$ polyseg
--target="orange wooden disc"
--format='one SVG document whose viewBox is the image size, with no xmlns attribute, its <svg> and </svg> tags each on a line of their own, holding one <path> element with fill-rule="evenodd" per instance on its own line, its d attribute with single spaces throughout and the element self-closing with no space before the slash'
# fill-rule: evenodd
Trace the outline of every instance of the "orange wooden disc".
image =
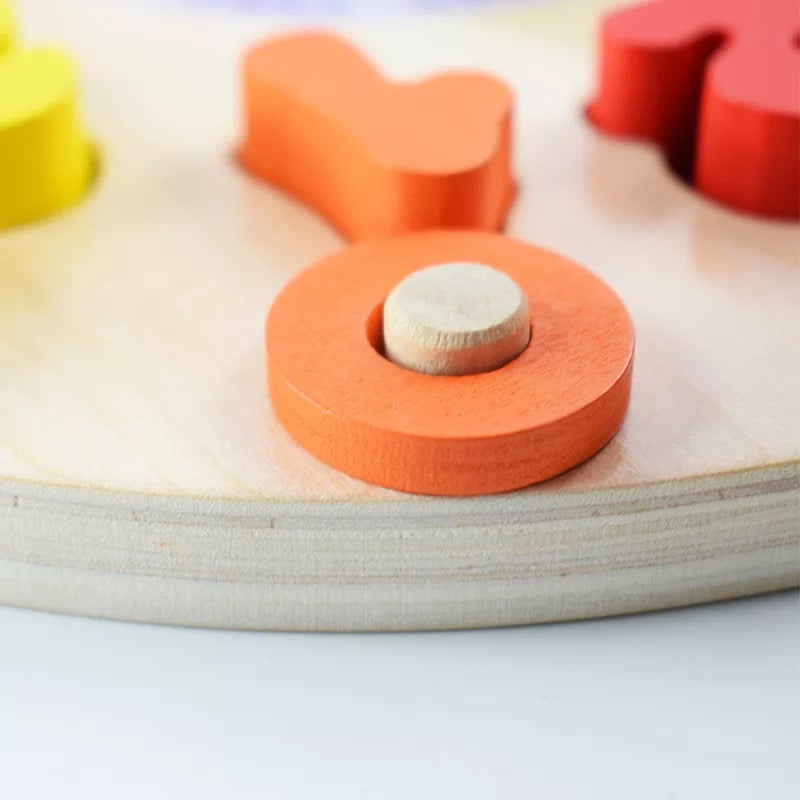
<svg viewBox="0 0 800 800">
<path fill-rule="evenodd" d="M 318 459 L 365 481 L 400 490 L 434 495 L 471 495 L 511 490 L 550 478 L 584 461 L 603 447 L 620 427 L 629 401 L 634 341 L 632 322 L 619 297 L 595 275 L 557 254 L 493 233 L 438 230 L 362 242 L 318 262 L 295 277 L 276 299 L 266 322 L 268 385 L 275 412 L 289 434 Z M 381 354 L 382 303 L 393 287 L 410 273 L 429 265 L 457 261 L 482 262 L 506 273 L 528 294 L 533 332 L 529 346 L 519 357 L 493 372 L 454 377 L 420 374 L 393 364 Z"/>
</svg>

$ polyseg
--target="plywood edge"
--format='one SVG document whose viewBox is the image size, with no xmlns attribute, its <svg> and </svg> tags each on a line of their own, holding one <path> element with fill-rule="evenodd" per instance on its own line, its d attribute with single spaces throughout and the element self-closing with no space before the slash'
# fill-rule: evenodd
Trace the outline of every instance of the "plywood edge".
<svg viewBox="0 0 800 800">
<path fill-rule="evenodd" d="M 534 578 L 525 581 L 412 586 L 398 582 L 368 587 L 345 583 L 338 585 L 277 585 L 260 582 L 231 585 L 225 582 L 86 571 L 0 561 L 0 603 L 39 610 L 146 623 L 237 629 L 348 632 L 462 629 L 570 621 L 666 609 L 777 591 L 800 586 L 800 572 L 796 564 L 796 545 L 721 558 L 690 567 L 683 563 L 648 567 L 625 572 Z"/>
<path fill-rule="evenodd" d="M 552 510 L 586 507 L 593 516 L 599 506 L 618 508 L 621 502 L 653 507 L 687 505 L 721 493 L 727 496 L 769 496 L 787 491 L 800 493 L 800 458 L 783 462 L 666 480 L 626 484 L 583 490 L 572 490 L 543 488 L 475 498 L 438 498 L 395 493 L 396 500 L 379 499 L 294 501 L 268 498 L 254 499 L 234 497 L 135 492 L 94 486 L 79 487 L 62 484 L 27 481 L 0 476 L 0 524 L 5 513 L 23 505 L 53 509 L 62 507 L 65 514 L 111 516 L 129 513 L 141 519 L 172 514 L 184 517 L 242 517 L 255 520 L 261 517 L 363 519 L 397 516 L 397 511 L 406 512 L 423 524 L 434 517 L 482 516 L 491 520 L 506 512 L 538 514 Z"/>
<path fill-rule="evenodd" d="M 689 604 L 786 588 L 800 584 L 800 464 L 794 462 L 766 468 L 609 491 L 528 493 L 477 501 L 401 500 L 394 504 L 301 504 L 201 499 L 153 498 L 4 483 L 0 491 L 0 603 L 142 621 L 223 627 L 313 630 L 385 630 L 475 627 L 584 618 Z"/>
</svg>

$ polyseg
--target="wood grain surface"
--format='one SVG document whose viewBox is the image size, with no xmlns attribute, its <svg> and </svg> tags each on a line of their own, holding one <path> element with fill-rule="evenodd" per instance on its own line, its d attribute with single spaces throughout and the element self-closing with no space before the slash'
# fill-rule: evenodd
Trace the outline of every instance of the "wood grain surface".
<svg viewBox="0 0 800 800">
<path fill-rule="evenodd" d="M 399 80 L 459 65 L 487 69 L 507 79 L 517 93 L 515 155 L 521 191 L 509 218 L 508 233 L 574 258 L 603 277 L 626 302 L 638 332 L 631 410 L 620 434 L 592 461 L 540 487 L 491 498 L 432 500 L 368 486 L 319 463 L 291 441 L 275 419 L 266 396 L 263 360 L 263 319 L 274 295 L 297 271 L 343 244 L 316 213 L 243 173 L 231 157 L 240 135 L 237 77 L 240 56 L 256 36 L 281 29 L 275 18 L 81 0 L 25 0 L 20 4 L 27 41 L 60 40 L 80 61 L 87 124 L 102 151 L 101 177 L 86 201 L 58 218 L 0 233 L 0 601 L 43 608 L 161 622 L 242 627 L 322 629 L 389 629 L 508 624 L 636 611 L 778 589 L 800 581 L 800 237 L 796 226 L 746 217 L 714 205 L 674 178 L 650 146 L 603 137 L 584 120 L 583 107 L 592 95 L 594 30 L 601 3 L 573 2 L 343 27 L 343 31 Z"/>
</svg>

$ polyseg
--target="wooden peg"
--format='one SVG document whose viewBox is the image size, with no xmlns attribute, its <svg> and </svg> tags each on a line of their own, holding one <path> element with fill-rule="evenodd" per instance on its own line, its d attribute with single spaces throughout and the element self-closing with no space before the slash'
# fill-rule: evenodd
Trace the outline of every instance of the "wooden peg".
<svg viewBox="0 0 800 800">
<path fill-rule="evenodd" d="M 504 365 L 519 355 L 529 343 L 531 325 L 527 297 L 517 284 L 504 273 L 483 264 L 464 262 L 458 262 L 427 267 L 408 276 L 394 288 L 384 304 L 383 333 L 385 355 L 393 362 L 418 372 L 437 375 L 464 375 L 491 371 Z"/>
</svg>

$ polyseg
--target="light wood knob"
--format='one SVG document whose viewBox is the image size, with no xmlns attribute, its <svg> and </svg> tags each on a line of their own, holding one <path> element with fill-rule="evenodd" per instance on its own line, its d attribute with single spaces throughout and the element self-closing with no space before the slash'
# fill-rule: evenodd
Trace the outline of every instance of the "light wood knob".
<svg viewBox="0 0 800 800">
<path fill-rule="evenodd" d="M 458 262 L 432 266 L 409 275 L 392 290 L 384 304 L 383 317 L 384 348 L 386 357 L 396 364 L 418 372 L 437 375 L 464 375 L 491 371 L 500 367 L 517 357 L 527 346 L 530 340 L 531 324 L 527 297 L 517 284 L 503 272 L 479 263 Z"/>
</svg>

